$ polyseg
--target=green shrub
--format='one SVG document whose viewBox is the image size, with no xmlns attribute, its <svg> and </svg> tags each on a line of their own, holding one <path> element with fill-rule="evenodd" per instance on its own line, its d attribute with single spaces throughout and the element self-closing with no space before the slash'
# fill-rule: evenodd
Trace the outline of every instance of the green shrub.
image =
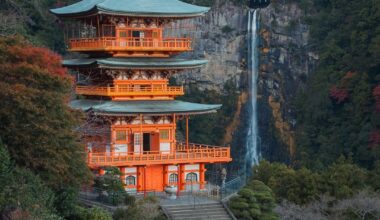
<svg viewBox="0 0 380 220">
<path fill-rule="evenodd" d="M 136 200 L 136 198 L 135 197 L 128 194 L 126 194 L 124 200 L 124 204 L 128 206 L 133 205 L 135 204 Z"/>
<path fill-rule="evenodd" d="M 112 220 L 112 217 L 110 213 L 100 208 L 92 208 L 88 209 L 80 206 L 76 206 L 76 211 L 74 215 L 70 216 L 70 219 L 81 220 Z"/>
<path fill-rule="evenodd" d="M 247 219 L 263 220 L 261 219 L 270 220 L 274 220 L 279 218 L 273 211 L 275 205 L 275 201 L 274 196 L 270 188 L 260 181 L 253 180 L 244 188 L 238 192 L 238 196 L 231 198 L 229 202 L 230 207 L 235 216 L 239 219 Z"/>
</svg>

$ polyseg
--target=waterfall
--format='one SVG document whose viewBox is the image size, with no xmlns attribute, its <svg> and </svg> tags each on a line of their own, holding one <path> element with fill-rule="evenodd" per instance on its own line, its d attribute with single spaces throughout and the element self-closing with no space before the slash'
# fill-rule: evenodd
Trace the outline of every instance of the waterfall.
<svg viewBox="0 0 380 220">
<path fill-rule="evenodd" d="M 259 64 L 258 66 L 259 58 L 258 44 L 259 42 L 258 29 L 259 24 L 258 19 L 258 10 L 251 9 L 248 13 L 248 70 L 250 74 L 251 78 L 250 83 L 250 94 L 251 100 L 249 124 L 247 140 L 246 145 L 246 154 L 245 159 L 247 171 L 246 173 L 249 174 L 251 173 L 251 169 L 253 165 L 258 164 L 260 156 L 259 144 L 258 143 L 259 139 L 258 132 L 257 102 L 257 89 L 259 69 Z"/>
</svg>

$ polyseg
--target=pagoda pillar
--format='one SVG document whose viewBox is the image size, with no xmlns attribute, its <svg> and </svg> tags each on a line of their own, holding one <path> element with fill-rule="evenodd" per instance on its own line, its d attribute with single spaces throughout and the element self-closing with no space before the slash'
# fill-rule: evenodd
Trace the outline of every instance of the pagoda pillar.
<svg viewBox="0 0 380 220">
<path fill-rule="evenodd" d="M 141 192 L 142 190 L 143 192 L 144 186 L 144 170 L 143 166 L 138 166 L 137 169 L 137 191 Z"/>
<path fill-rule="evenodd" d="M 143 175 L 144 177 L 143 181 L 144 189 L 144 196 L 145 198 L 147 194 L 146 190 L 147 191 L 146 185 L 147 187 L 147 180 L 146 182 L 147 177 L 146 172 L 146 166 L 143 167 L 143 173 L 144 171 Z"/>
<path fill-rule="evenodd" d="M 126 167 L 121 167 L 119 168 L 121 173 L 120 175 L 120 179 L 123 184 L 124 185 L 126 181 Z"/>
<path fill-rule="evenodd" d="M 179 193 L 179 192 L 185 190 L 185 186 L 186 182 L 185 181 L 185 165 L 178 165 L 178 182 L 177 186 L 178 190 L 178 195 Z"/>
<path fill-rule="evenodd" d="M 140 123 L 140 152 L 139 150 L 140 154 L 143 154 L 143 143 L 144 145 L 143 140 L 143 133 L 142 129 L 143 123 L 143 115 L 141 114 L 139 115 Z"/>
<path fill-rule="evenodd" d="M 200 173 L 199 171 L 200 178 L 199 176 L 200 181 L 199 185 L 201 190 L 205 189 L 205 173 L 206 169 L 205 168 L 205 164 L 203 163 L 200 164 L 200 171 L 199 169 Z"/>
<path fill-rule="evenodd" d="M 168 179 L 169 171 L 169 167 L 168 165 L 164 165 L 163 168 L 164 168 L 163 177 L 163 187 L 165 190 L 165 187 L 169 185 Z"/>
<path fill-rule="evenodd" d="M 177 149 L 176 136 L 176 114 L 173 114 L 173 124 L 174 126 L 172 136 L 171 148 L 171 152 L 169 153 L 173 153 L 173 152 L 175 153 Z"/>
<path fill-rule="evenodd" d="M 189 151 L 189 115 L 186 115 L 186 147 L 188 153 Z"/>
<path fill-rule="evenodd" d="M 99 175 L 101 176 L 105 175 L 105 170 L 100 168 L 99 171 Z"/>
</svg>

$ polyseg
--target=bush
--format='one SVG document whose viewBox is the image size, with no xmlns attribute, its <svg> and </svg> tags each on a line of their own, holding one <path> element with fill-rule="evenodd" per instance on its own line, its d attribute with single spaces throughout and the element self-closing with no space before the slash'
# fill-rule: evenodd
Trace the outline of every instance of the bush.
<svg viewBox="0 0 380 220">
<path fill-rule="evenodd" d="M 127 209 L 121 208 L 115 211 L 113 218 L 116 220 L 142 220 L 140 219 L 149 220 L 154 220 L 161 219 L 162 215 L 160 211 L 158 202 L 157 198 L 153 197 L 147 197 L 143 199 L 138 201 L 134 204 L 129 206 Z"/>
<path fill-rule="evenodd" d="M 263 219 L 267 220 L 278 219 L 278 217 L 273 211 L 275 205 L 275 201 L 274 196 L 270 188 L 260 181 L 254 180 L 248 184 L 248 185 L 238 192 L 238 196 L 234 197 L 229 201 L 229 205 L 232 211 L 237 218 L 242 219 L 255 219 L 259 220 Z"/>
<path fill-rule="evenodd" d="M 258 165 L 253 168 L 254 175 L 254 179 L 261 181 L 272 189 L 278 201 L 286 200 L 301 205 L 306 204 L 317 199 L 319 195 L 325 194 L 332 197 L 340 199 L 348 198 L 362 190 L 378 187 L 377 179 L 379 178 L 376 169 L 375 169 L 370 173 L 354 164 L 351 160 L 342 157 L 325 170 L 320 172 L 314 172 L 305 168 L 296 170 L 283 164 L 277 163 L 270 164 L 269 162 L 263 161 Z"/>
<path fill-rule="evenodd" d="M 113 205 L 118 205 L 124 202 L 125 197 L 127 193 L 126 192 L 124 188 L 124 186 L 120 179 L 121 174 L 119 169 L 115 167 L 110 167 L 106 168 L 106 174 L 95 179 L 95 186 L 99 193 L 99 195 L 98 199 L 104 202 L 109 203 Z"/>
<path fill-rule="evenodd" d="M 124 199 L 124 204 L 128 206 L 133 205 L 135 205 L 136 199 L 135 197 L 128 194 L 127 193 Z"/>
<path fill-rule="evenodd" d="M 88 209 L 78 206 L 77 206 L 75 214 L 69 217 L 71 218 L 68 219 L 83 220 L 112 220 L 112 217 L 110 213 L 100 208 L 92 208 Z"/>
</svg>

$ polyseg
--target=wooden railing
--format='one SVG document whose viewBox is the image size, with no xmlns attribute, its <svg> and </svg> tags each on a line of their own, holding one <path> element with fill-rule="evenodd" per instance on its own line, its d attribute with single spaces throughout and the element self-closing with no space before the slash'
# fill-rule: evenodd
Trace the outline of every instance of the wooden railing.
<svg viewBox="0 0 380 220">
<path fill-rule="evenodd" d="M 84 95 L 107 96 L 113 97 L 134 96 L 173 96 L 184 95 L 184 90 L 183 86 L 158 86 L 160 87 L 152 86 L 143 86 L 139 87 L 135 86 L 120 87 L 122 86 L 111 87 L 107 87 L 85 86 L 76 86 L 76 93 L 80 95 Z"/>
<path fill-rule="evenodd" d="M 178 51 L 178 52 L 191 50 L 191 38 L 166 38 L 162 39 L 154 38 L 127 38 L 105 37 L 100 38 L 87 38 L 69 39 L 69 49 L 72 51 Z"/>
<path fill-rule="evenodd" d="M 186 144 L 181 144 L 177 144 L 177 150 L 173 152 L 151 151 L 137 154 L 133 153 L 88 153 L 88 164 L 90 167 L 109 166 L 130 166 L 147 165 L 168 164 L 201 163 L 217 163 L 228 162 L 232 161 L 229 147 L 219 147 L 203 145 L 193 144 L 189 144 L 189 148 L 186 147 Z"/>
</svg>

